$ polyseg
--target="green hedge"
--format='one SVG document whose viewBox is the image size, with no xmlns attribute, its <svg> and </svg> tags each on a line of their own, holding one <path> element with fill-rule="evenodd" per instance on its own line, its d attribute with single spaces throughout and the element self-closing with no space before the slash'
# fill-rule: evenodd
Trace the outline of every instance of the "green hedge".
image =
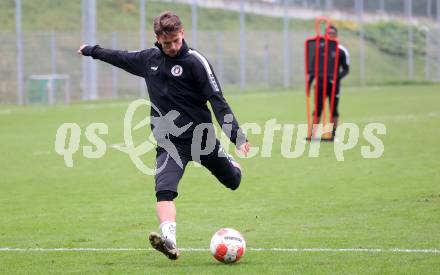
<svg viewBox="0 0 440 275">
<path fill-rule="evenodd" d="M 365 39 L 373 43 L 382 51 L 389 54 L 399 56 L 406 56 L 408 51 L 408 25 L 394 22 L 382 22 L 380 23 L 365 25 Z M 426 51 L 426 43 L 425 34 L 417 27 L 413 25 L 413 46 L 414 54 L 424 55 Z"/>
</svg>

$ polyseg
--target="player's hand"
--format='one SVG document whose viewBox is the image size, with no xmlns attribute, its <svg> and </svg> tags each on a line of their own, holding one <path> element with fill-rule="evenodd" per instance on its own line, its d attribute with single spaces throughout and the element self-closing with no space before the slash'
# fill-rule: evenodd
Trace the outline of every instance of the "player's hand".
<svg viewBox="0 0 440 275">
<path fill-rule="evenodd" d="M 89 46 L 87 44 L 83 44 L 77 51 L 78 54 L 80 55 L 84 55 L 82 51 L 86 46 Z"/>
<path fill-rule="evenodd" d="M 239 146 L 238 151 L 246 157 L 250 150 L 251 146 L 249 142 L 247 142 Z"/>
</svg>

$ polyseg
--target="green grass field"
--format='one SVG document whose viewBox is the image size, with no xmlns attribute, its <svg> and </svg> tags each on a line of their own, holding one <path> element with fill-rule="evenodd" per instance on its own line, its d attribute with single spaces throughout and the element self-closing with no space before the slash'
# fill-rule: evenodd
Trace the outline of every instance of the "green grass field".
<svg viewBox="0 0 440 275">
<path fill-rule="evenodd" d="M 384 155 L 377 159 L 363 159 L 360 146 L 368 144 L 362 135 L 356 147 L 346 152 L 344 162 L 336 161 L 332 143 L 322 143 L 319 157 L 287 159 L 280 154 L 281 132 L 276 132 L 271 158 L 257 157 L 239 160 L 243 168 L 242 186 L 235 192 L 225 189 L 204 169 L 189 165 L 181 182 L 177 201 L 178 215 L 178 245 L 183 248 L 208 248 L 211 235 L 221 227 L 233 227 L 242 232 L 250 249 L 237 265 L 220 264 L 206 251 L 184 251 L 178 261 L 172 262 L 156 252 L 148 250 L 147 233 L 158 230 L 154 209 L 154 179 L 139 172 L 126 155 L 114 149 L 110 145 L 123 142 L 123 117 L 129 102 L 103 102 L 75 104 L 70 107 L 26 107 L 0 106 L 0 248 L 0 274 L 52 273 L 179 274 L 293 274 L 438 274 L 440 270 L 440 106 L 440 86 L 422 86 L 391 86 L 344 89 L 340 109 L 342 122 L 355 122 L 362 131 L 368 122 L 380 122 L 386 125 L 388 134 L 379 137 L 385 145 Z M 229 93 L 227 97 L 240 122 L 256 122 L 263 126 L 267 120 L 274 118 L 281 123 L 301 123 L 305 122 L 304 97 L 301 91 L 268 91 L 259 93 Z M 99 159 L 86 159 L 82 154 L 82 148 L 73 156 L 74 168 L 66 168 L 62 157 L 55 153 L 54 144 L 56 130 L 64 122 L 77 122 L 82 128 L 81 145 L 91 145 L 84 137 L 85 128 L 92 122 L 103 122 L 109 125 L 109 134 L 102 136 L 107 145 L 106 155 Z M 112 251 L 7 251 L 3 248 L 125 248 L 142 250 Z M 382 251 L 303 251 L 307 248 L 343 249 L 382 249 Z M 296 248 L 300 251 L 256 251 L 251 248 Z M 395 249 L 431 249 L 429 253 L 415 252 L 391 252 Z M 261 146 L 262 135 L 249 135 L 253 146 Z M 146 163 L 153 165 L 154 153 L 150 151 Z M 144 133 L 136 135 L 139 140 Z"/>
</svg>

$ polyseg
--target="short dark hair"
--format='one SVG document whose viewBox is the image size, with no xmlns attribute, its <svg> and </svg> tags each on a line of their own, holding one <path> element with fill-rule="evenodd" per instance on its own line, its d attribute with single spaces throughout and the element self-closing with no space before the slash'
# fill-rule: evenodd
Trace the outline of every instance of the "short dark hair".
<svg viewBox="0 0 440 275">
<path fill-rule="evenodd" d="M 181 31 L 183 27 L 182 23 L 179 17 L 174 13 L 170 11 L 164 11 L 158 16 L 154 19 L 154 31 L 157 36 L 162 35 L 166 35 Z"/>
<path fill-rule="evenodd" d="M 338 30 L 336 26 L 332 25 L 330 25 L 328 29 L 329 30 L 330 30 L 334 31 L 336 35 L 338 34 Z"/>
</svg>

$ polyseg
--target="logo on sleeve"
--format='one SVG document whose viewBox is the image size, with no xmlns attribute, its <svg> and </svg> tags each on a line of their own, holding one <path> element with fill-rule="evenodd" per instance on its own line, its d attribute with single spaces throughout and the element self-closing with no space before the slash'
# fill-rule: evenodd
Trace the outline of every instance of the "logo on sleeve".
<svg viewBox="0 0 440 275">
<path fill-rule="evenodd" d="M 183 68 L 179 65 L 174 65 L 171 70 L 172 75 L 177 77 L 178 76 L 182 75 L 183 71 Z"/>
</svg>

